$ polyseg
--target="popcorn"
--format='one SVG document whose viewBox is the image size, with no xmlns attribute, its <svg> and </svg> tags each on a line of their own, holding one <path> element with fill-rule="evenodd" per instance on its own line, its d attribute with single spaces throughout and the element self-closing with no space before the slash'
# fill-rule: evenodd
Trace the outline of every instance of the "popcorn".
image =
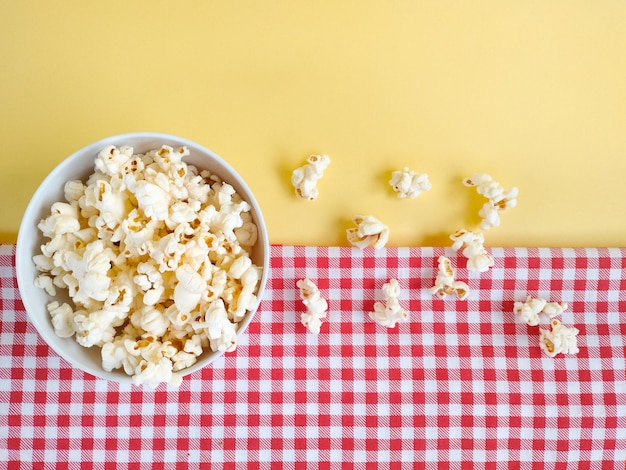
<svg viewBox="0 0 626 470">
<path fill-rule="evenodd" d="M 50 216 L 39 223 L 38 227 L 44 236 L 53 239 L 69 233 L 77 232 L 80 228 L 80 223 L 78 219 L 78 207 L 76 203 L 56 202 L 52 204 Z"/>
<path fill-rule="evenodd" d="M 75 302 L 85 302 L 89 298 L 99 301 L 103 301 L 107 298 L 111 280 L 108 273 L 111 268 L 114 254 L 111 248 L 106 246 L 102 240 L 96 240 L 86 246 L 82 255 L 76 252 L 67 252 L 65 258 L 68 267 L 72 277 L 76 280 L 78 284 L 77 289 L 73 296 Z"/>
<path fill-rule="evenodd" d="M 295 189 L 295 192 L 298 197 L 303 199 L 314 200 L 317 198 L 319 192 L 316 186 L 318 180 L 323 177 L 323 173 L 330 163 L 330 158 L 326 155 L 312 155 L 307 158 L 307 164 L 294 170 L 292 174 L 291 181 Z"/>
<path fill-rule="evenodd" d="M 261 275 L 260 271 L 254 266 L 249 266 L 240 276 L 241 286 L 237 298 L 230 302 L 228 312 L 231 320 L 238 322 L 242 319 L 246 311 L 250 309 L 257 302 L 257 297 L 254 293 L 254 291 Z"/>
<path fill-rule="evenodd" d="M 138 358 L 134 355 L 129 353 L 126 348 L 126 340 L 122 339 L 115 339 L 114 341 L 108 342 L 102 345 L 101 351 L 102 365 L 105 371 L 110 372 L 116 369 L 123 368 L 127 375 L 133 375 L 136 368 L 139 363 Z"/>
<path fill-rule="evenodd" d="M 462 229 L 449 236 L 453 243 L 452 248 L 456 251 L 463 248 L 462 254 L 468 259 L 467 264 L 468 271 L 484 272 L 494 265 L 494 260 L 484 247 L 484 235 L 479 232 L 474 232 Z"/>
<path fill-rule="evenodd" d="M 297 286 L 300 290 L 300 296 L 303 303 L 307 308 L 306 313 L 301 313 L 301 323 L 312 333 L 319 334 L 321 326 L 322 319 L 326 317 L 328 306 L 327 301 L 321 297 L 319 289 L 312 281 L 306 278 L 305 279 L 297 281 Z"/>
<path fill-rule="evenodd" d="M 66 200 L 70 203 L 75 201 L 79 201 L 80 197 L 84 195 L 85 185 L 79 180 L 72 180 L 65 183 L 64 188 L 64 196 Z"/>
<path fill-rule="evenodd" d="M 452 267 L 450 259 L 444 256 L 440 256 L 438 259 L 438 272 L 434 286 L 429 290 L 431 294 L 433 294 L 442 299 L 449 295 L 455 294 L 459 300 L 464 300 L 469 294 L 469 287 L 465 282 L 459 281 L 455 281 L 455 271 Z"/>
<path fill-rule="evenodd" d="M 354 246 L 362 249 L 369 246 L 372 246 L 377 249 L 384 247 L 388 240 L 389 236 L 389 228 L 372 216 L 366 216 L 358 215 L 353 218 L 353 221 L 358 227 L 347 229 L 347 240 Z"/>
<path fill-rule="evenodd" d="M 182 350 L 180 350 L 172 356 L 173 368 L 175 372 L 189 367 L 197 362 L 197 358 L 203 353 L 203 342 L 201 336 L 196 334 L 186 339 Z"/>
<path fill-rule="evenodd" d="M 169 208 L 170 196 L 166 191 L 155 184 L 143 180 L 136 183 L 134 194 L 137 200 L 138 208 L 148 217 L 158 221 L 167 219 L 169 212 Z"/>
<path fill-rule="evenodd" d="M 393 328 L 398 321 L 406 321 L 408 318 L 408 314 L 400 305 L 397 299 L 399 295 L 399 285 L 397 279 L 390 279 L 389 282 L 383 285 L 382 290 L 385 297 L 385 302 L 375 302 L 374 307 L 374 311 L 369 313 L 370 318 L 379 324 L 388 328 Z"/>
<path fill-rule="evenodd" d="M 482 219 L 480 226 L 484 231 L 500 225 L 500 212 L 516 206 L 518 192 L 518 188 L 514 187 L 506 191 L 497 182 L 493 181 L 491 176 L 487 174 L 475 174 L 470 178 L 466 178 L 462 183 L 468 187 L 476 187 L 478 193 L 486 197 L 489 201 L 485 203 L 479 212 L 479 215 Z"/>
<path fill-rule="evenodd" d="M 143 292 L 142 301 L 145 306 L 152 306 L 156 304 L 162 296 L 165 290 L 163 284 L 162 275 L 155 264 L 155 263 L 146 261 L 138 264 L 136 270 L 137 274 L 133 278 L 134 284 Z"/>
<path fill-rule="evenodd" d="M 98 346 L 102 346 L 104 343 L 112 341 L 115 335 L 115 328 L 121 325 L 125 316 L 118 315 L 117 311 L 110 309 L 105 309 L 90 311 L 81 309 L 75 311 L 72 319 L 76 342 L 85 347 Z"/>
<path fill-rule="evenodd" d="M 162 337 L 167 332 L 170 322 L 166 315 L 165 316 L 163 306 L 159 305 L 144 305 L 133 312 L 130 318 L 131 323 L 142 331 L 156 337 Z"/>
<path fill-rule="evenodd" d="M 397 193 L 398 198 L 406 198 L 413 199 L 420 195 L 422 192 L 430 190 L 432 187 L 427 174 L 420 174 L 411 170 L 407 167 L 404 167 L 402 171 L 396 171 L 392 172 L 392 177 L 389 183 Z"/>
<path fill-rule="evenodd" d="M 101 150 L 95 160 L 95 169 L 105 175 L 112 176 L 119 175 L 123 167 L 127 165 L 129 160 L 133 157 L 133 147 L 125 146 L 118 148 L 112 145 L 110 145 Z"/>
<path fill-rule="evenodd" d="M 223 299 L 220 298 L 210 304 L 205 314 L 205 329 L 211 344 L 211 348 L 215 351 L 226 351 L 230 352 L 234 350 L 236 346 L 236 331 L 234 325 L 229 320 Z"/>
<path fill-rule="evenodd" d="M 551 319 L 562 314 L 564 310 L 568 307 L 568 303 L 549 302 L 541 298 L 533 298 L 528 295 L 525 302 L 518 301 L 514 303 L 514 312 L 530 326 L 535 326 L 539 324 L 539 314 L 543 313 Z"/>
<path fill-rule="evenodd" d="M 544 351 L 551 357 L 555 357 L 558 353 L 569 354 L 575 354 L 579 352 L 579 348 L 577 346 L 577 336 L 579 332 L 577 328 L 563 326 L 559 320 L 553 319 L 551 322 L 551 329 L 540 329 L 540 348 Z"/>
<path fill-rule="evenodd" d="M 240 245 L 246 247 L 251 247 L 256 243 L 258 235 L 257 226 L 251 221 L 247 221 L 242 224 L 242 226 L 234 230 L 235 235 Z"/>
<path fill-rule="evenodd" d="M 56 288 L 53 282 L 53 278 L 45 274 L 41 274 L 36 277 L 34 282 L 35 286 L 45 290 L 48 295 L 52 296 L 56 296 Z"/>
<path fill-rule="evenodd" d="M 47 309 L 51 316 L 53 328 L 56 334 L 60 337 L 64 338 L 71 337 L 75 332 L 72 326 L 72 322 L 74 313 L 70 305 L 66 303 L 60 304 L 56 300 L 47 304 Z"/>
<path fill-rule="evenodd" d="M 197 306 L 201 299 L 202 294 L 207 288 L 207 282 L 199 273 L 190 266 L 186 265 L 182 265 L 176 269 L 175 274 L 177 281 L 173 296 L 174 304 L 180 313 L 189 313 Z"/>
<path fill-rule="evenodd" d="M 164 381 L 175 385 L 180 383 L 179 371 L 195 363 L 206 347 L 216 352 L 235 350 L 238 324 L 258 300 L 255 294 L 263 270 L 251 261 L 250 251 L 259 236 L 250 212 L 251 206 L 237 194 L 233 187 L 207 171 L 201 171 L 181 160 L 190 153 L 186 147 L 176 149 L 166 146 L 135 155 L 132 148 L 108 146 L 95 159 L 94 170 L 85 183 L 77 180 L 68 181 L 64 187 L 65 202 L 53 203 L 50 215 L 37 224 L 47 241 L 33 258 L 38 274 L 33 283 L 53 296 L 59 288 L 66 290 L 74 306 L 53 301 L 47 306 L 55 332 L 62 337 L 73 337 L 84 347 L 100 346 L 103 370 L 123 369 L 137 383 L 153 387 Z"/>
<path fill-rule="evenodd" d="M 528 296 L 525 302 L 515 302 L 514 307 L 514 312 L 530 326 L 535 326 L 539 324 L 539 315 L 543 310 L 546 304 L 546 300 L 540 298 L 534 299 Z"/>
<path fill-rule="evenodd" d="M 564 310 L 568 308 L 568 303 L 547 302 L 542 311 L 545 314 L 551 319 L 561 315 Z"/>
</svg>

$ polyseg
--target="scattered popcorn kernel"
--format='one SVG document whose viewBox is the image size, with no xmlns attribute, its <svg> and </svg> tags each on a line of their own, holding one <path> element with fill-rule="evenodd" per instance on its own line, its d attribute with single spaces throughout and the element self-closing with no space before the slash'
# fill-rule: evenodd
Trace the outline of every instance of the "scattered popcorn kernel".
<svg viewBox="0 0 626 470">
<path fill-rule="evenodd" d="M 465 299 L 469 294 L 469 287 L 465 282 L 459 281 L 455 281 L 455 271 L 452 267 L 450 259 L 444 256 L 440 256 L 438 259 L 438 272 L 434 286 L 430 289 L 430 293 L 435 295 L 440 298 L 443 299 L 449 295 L 455 294 L 459 300 Z"/>
<path fill-rule="evenodd" d="M 393 328 L 398 321 L 406 321 L 408 318 L 408 314 L 400 305 L 398 301 L 399 291 L 399 285 L 397 279 L 390 279 L 389 282 L 383 285 L 382 290 L 385 297 L 385 302 L 375 302 L 374 307 L 374 311 L 369 313 L 370 318 L 379 324 L 388 328 Z"/>
<path fill-rule="evenodd" d="M 432 187 L 427 174 L 421 174 L 409 169 L 407 166 L 401 171 L 396 171 L 392 172 L 392 177 L 389 183 L 397 194 L 398 198 L 406 198 L 413 199 L 420 195 L 422 192 L 430 190 Z"/>
<path fill-rule="evenodd" d="M 500 225 L 500 212 L 504 211 L 515 206 L 517 202 L 518 188 L 514 187 L 506 191 L 502 187 L 499 183 L 495 182 L 489 174 L 475 174 L 470 178 L 463 179 L 463 184 L 468 187 L 476 187 L 478 193 L 490 200 L 484 204 L 479 213 L 482 220 L 480 225 L 480 229 L 487 230 Z"/>
<path fill-rule="evenodd" d="M 93 172 L 84 183 L 75 179 L 64 185 L 65 202 L 52 203 L 49 215 L 37 225 L 47 240 L 33 258 L 38 274 L 33 283 L 53 296 L 60 288 L 68 292 L 73 305 L 51 301 L 47 306 L 55 332 L 61 337 L 72 337 L 83 347 L 100 346 L 103 370 L 110 371 L 120 369 L 132 377 L 134 383 L 154 387 L 163 381 L 175 385 L 180 383 L 179 371 L 195 363 L 206 347 L 216 352 L 235 350 L 238 324 L 258 300 L 254 293 L 261 278 L 261 268 L 251 263 L 250 250 L 257 240 L 257 228 L 252 220 L 250 205 L 239 196 L 233 187 L 207 171 L 201 171 L 181 160 L 190 153 L 186 147 L 175 149 L 166 145 L 135 156 L 131 147 L 106 147 L 96 157 Z"/>
<path fill-rule="evenodd" d="M 500 214 L 499 213 L 499 209 L 490 202 L 486 202 L 479 211 L 479 215 L 481 218 L 480 228 L 484 230 L 488 230 L 495 227 L 499 226 L 501 222 Z"/>
<path fill-rule="evenodd" d="M 529 296 L 528 296 L 525 302 L 514 302 L 514 312 L 530 326 L 535 326 L 539 324 L 539 313 L 541 313 L 546 304 L 546 300 L 539 298 L 535 299 Z"/>
<path fill-rule="evenodd" d="M 295 192 L 298 197 L 303 199 L 314 200 L 318 197 L 319 192 L 316 186 L 318 180 L 322 178 L 324 171 L 330 163 L 330 158 L 326 155 L 312 155 L 307 158 L 307 164 L 294 170 L 292 174 L 291 181 L 295 189 Z"/>
<path fill-rule="evenodd" d="M 463 229 L 460 229 L 449 237 L 453 240 L 452 248 L 456 251 L 463 248 L 462 254 L 468 259 L 467 264 L 467 269 L 471 271 L 484 272 L 494 265 L 494 260 L 484 247 L 484 235 L 479 232 L 474 232 Z"/>
<path fill-rule="evenodd" d="M 547 302 L 542 311 L 545 314 L 551 319 L 561 315 L 564 310 L 568 308 L 568 304 L 566 303 L 551 302 Z"/>
<path fill-rule="evenodd" d="M 551 322 L 551 329 L 540 329 L 540 347 L 551 357 L 555 357 L 558 353 L 569 354 L 575 354 L 579 352 L 579 348 L 577 346 L 577 336 L 579 332 L 577 328 L 563 326 L 559 320 L 553 319 Z"/>
<path fill-rule="evenodd" d="M 388 241 L 389 235 L 389 228 L 372 216 L 364 216 L 358 215 L 352 218 L 357 227 L 347 229 L 347 240 L 354 246 L 362 249 L 369 246 L 372 246 L 377 249 L 384 247 Z"/>
<path fill-rule="evenodd" d="M 321 297 L 318 287 L 309 279 L 305 279 L 297 281 L 297 286 L 300 290 L 300 296 L 303 303 L 306 307 L 307 311 L 301 314 L 301 323 L 312 333 L 319 334 L 322 322 L 322 319 L 326 317 L 328 307 L 327 302 L 324 298 Z"/>
<path fill-rule="evenodd" d="M 499 189 L 498 188 L 497 183 L 494 188 L 494 183 L 491 176 L 487 174 L 474 174 L 471 178 L 467 178 L 463 180 L 463 184 L 468 187 L 477 187 L 478 193 L 484 195 L 487 193 L 486 197 L 490 198 L 494 191 L 497 193 Z"/>
<path fill-rule="evenodd" d="M 514 312 L 520 316 L 528 325 L 535 326 L 539 324 L 539 314 L 542 313 L 551 319 L 561 315 L 568 306 L 569 305 L 566 303 L 549 302 L 541 298 L 533 298 L 528 295 L 525 302 L 516 301 L 514 305 Z"/>
</svg>

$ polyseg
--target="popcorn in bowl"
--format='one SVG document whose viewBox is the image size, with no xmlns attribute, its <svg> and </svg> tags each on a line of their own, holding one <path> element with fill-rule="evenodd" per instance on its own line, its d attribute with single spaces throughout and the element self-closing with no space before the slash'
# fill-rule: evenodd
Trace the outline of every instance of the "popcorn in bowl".
<svg viewBox="0 0 626 470">
<path fill-rule="evenodd" d="M 236 347 L 237 337 L 246 327 L 258 305 L 267 274 L 269 253 L 265 227 L 257 205 L 248 188 L 225 162 L 210 160 L 211 153 L 192 142 L 162 134 L 131 134 L 109 139 L 116 142 L 100 146 L 88 173 L 87 155 L 81 157 L 82 171 L 63 169 L 70 177 L 49 206 L 35 195 L 22 223 L 39 226 L 40 236 L 20 232 L 17 251 L 18 279 L 29 315 L 48 343 L 70 362 L 97 376 L 124 381 L 117 368 L 136 384 L 155 386 L 162 382 L 177 385 L 181 377 Z M 38 307 L 42 297 L 27 286 L 27 275 L 31 276 L 31 284 L 45 295 L 45 318 Z M 120 145 L 125 136 L 146 149 L 135 152 L 132 146 Z M 35 274 L 26 261 L 27 245 L 32 249 Z M 222 180 L 218 173 L 228 177 L 234 184 Z M 199 170 L 206 165 L 219 171 Z M 162 137 L 168 144 L 155 144 Z M 81 346 L 78 351 L 68 341 Z M 144 140 L 149 137 L 151 147 Z"/>
</svg>

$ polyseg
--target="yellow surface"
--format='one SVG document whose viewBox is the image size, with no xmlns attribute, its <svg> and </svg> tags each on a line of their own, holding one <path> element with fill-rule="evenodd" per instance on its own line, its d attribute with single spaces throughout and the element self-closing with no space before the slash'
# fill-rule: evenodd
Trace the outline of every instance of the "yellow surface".
<svg viewBox="0 0 626 470">
<path fill-rule="evenodd" d="M 518 206 L 504 214 L 501 226 L 485 233 L 488 246 L 626 246 L 626 1 L 319 1 L 315 2 L 239 1 L 4 1 L 0 18 L 0 128 L 2 133 L 0 241 L 14 243 L 23 211 L 41 179 L 65 157 L 88 143 L 109 135 L 142 130 L 171 133 L 197 141 L 227 159 L 251 186 L 264 210 L 272 243 L 346 245 L 345 232 L 355 214 L 372 214 L 391 228 L 390 245 L 449 245 L 448 234 L 461 227 L 475 228 L 482 198 L 460 181 L 475 172 L 488 172 L 505 187 L 519 186 Z M 310 203 L 295 198 L 289 175 L 312 153 L 327 153 L 333 161 L 318 185 L 320 198 Z M 398 200 L 388 184 L 391 172 L 404 166 L 429 174 L 434 189 L 414 200 Z"/>
</svg>

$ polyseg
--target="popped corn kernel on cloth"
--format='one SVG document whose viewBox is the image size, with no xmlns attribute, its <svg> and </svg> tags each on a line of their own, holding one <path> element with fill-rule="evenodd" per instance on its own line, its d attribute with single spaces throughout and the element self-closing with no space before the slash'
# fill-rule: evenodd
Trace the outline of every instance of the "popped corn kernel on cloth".
<svg viewBox="0 0 626 470">
<path fill-rule="evenodd" d="M 16 285 L 13 244 L 0 246 L 0 468 L 6 469 L 33 462 L 33 466 L 105 468 L 167 468 L 177 462 L 207 462 L 207 468 L 367 468 L 367 461 L 379 468 L 447 468 L 526 468 L 535 463 L 542 468 L 621 468 L 626 455 L 626 249 L 560 249 L 493 248 L 494 266 L 486 273 L 468 272 L 465 257 L 449 248 L 395 248 L 309 247 L 274 245 L 271 249 L 271 274 L 260 308 L 236 349 L 209 366 L 184 378 L 178 390 L 162 383 L 156 390 L 104 381 L 72 368 L 43 343 L 26 316 Z M 550 357 L 541 350 L 539 329 L 515 318 L 514 303 L 530 296 L 569 304 L 558 320 L 579 330 L 577 354 Z M 328 313 L 318 335 L 309 333 L 299 320 L 306 308 L 301 302 L 296 281 L 310 278 L 328 301 Z M 381 288 L 391 277 L 399 282 L 399 301 L 409 314 L 408 320 L 388 329 L 367 317 L 376 301 L 384 301 Z M 437 258 L 444 255 L 451 259 L 458 277 L 471 287 L 466 301 L 450 296 L 442 300 L 428 293 L 437 273 Z"/>
</svg>

